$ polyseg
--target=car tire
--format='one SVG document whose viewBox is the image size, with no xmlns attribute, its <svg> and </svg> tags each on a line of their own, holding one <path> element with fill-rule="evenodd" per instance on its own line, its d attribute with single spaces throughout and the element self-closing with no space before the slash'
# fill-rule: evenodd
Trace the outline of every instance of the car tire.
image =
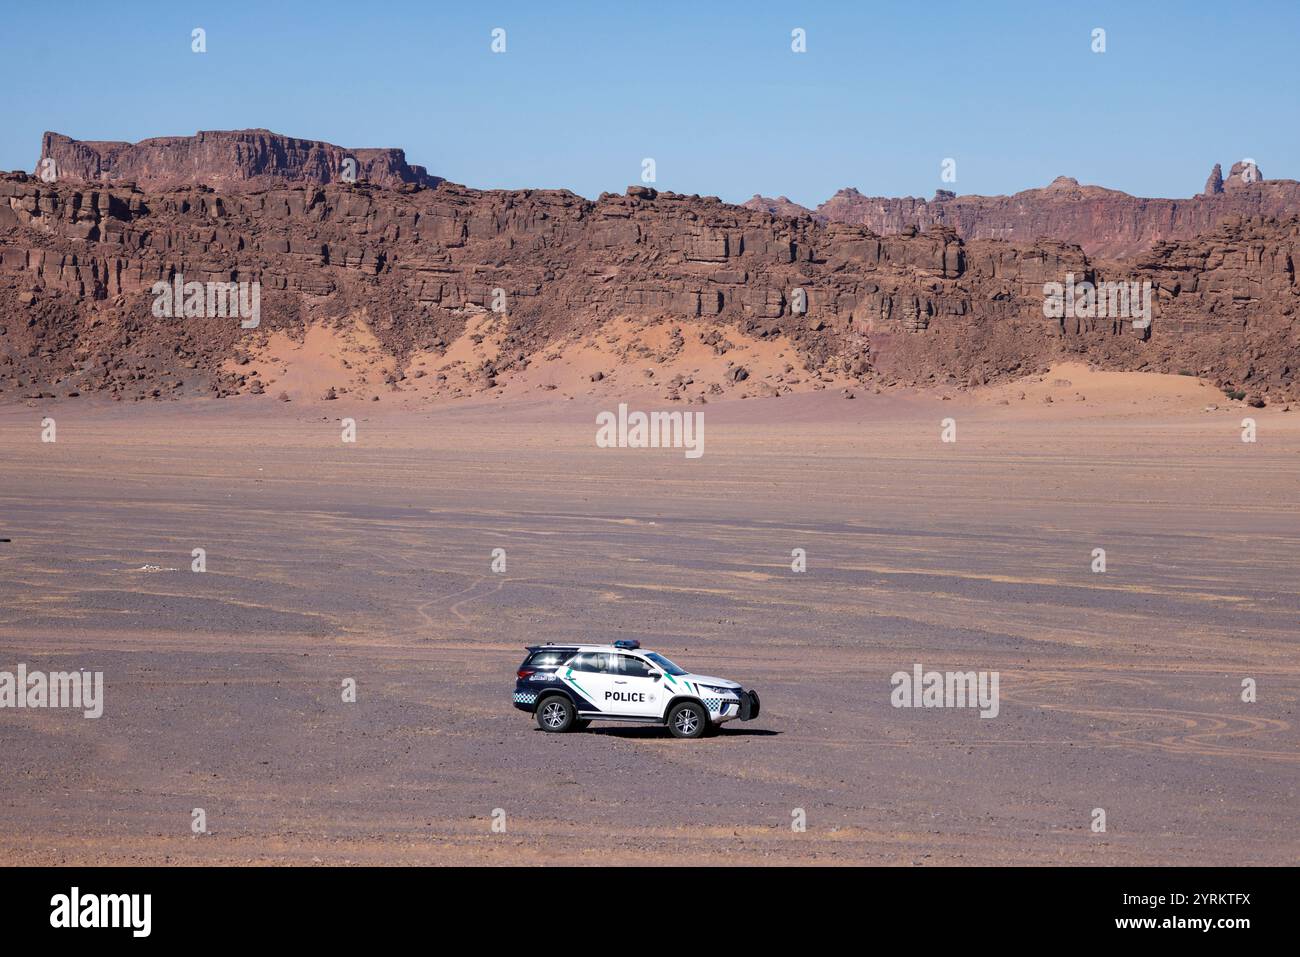
<svg viewBox="0 0 1300 957">
<path fill-rule="evenodd" d="M 535 712 L 535 716 L 538 727 L 544 732 L 553 733 L 561 733 L 569 730 L 574 725 L 576 717 L 576 710 L 568 698 L 562 695 L 554 694 L 540 700 Z"/>
<path fill-rule="evenodd" d="M 667 723 L 670 732 L 674 737 L 683 738 L 700 738 L 705 732 L 709 723 L 709 718 L 707 712 L 701 704 L 691 701 L 686 701 L 675 705 L 669 711 Z"/>
</svg>

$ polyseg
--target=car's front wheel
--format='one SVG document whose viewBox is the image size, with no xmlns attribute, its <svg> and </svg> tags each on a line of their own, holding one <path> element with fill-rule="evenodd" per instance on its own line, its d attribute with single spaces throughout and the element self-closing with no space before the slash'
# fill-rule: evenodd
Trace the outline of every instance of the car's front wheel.
<svg viewBox="0 0 1300 957">
<path fill-rule="evenodd" d="M 687 701 L 675 705 L 669 712 L 667 724 L 671 734 L 679 738 L 699 738 L 706 732 L 709 723 L 708 716 L 704 708 L 698 703 Z"/>
<path fill-rule="evenodd" d="M 540 729 L 546 732 L 555 733 L 567 731 L 573 726 L 576 716 L 576 710 L 568 699 L 560 695 L 553 695 L 545 698 L 539 703 L 535 713 L 536 721 Z"/>
</svg>

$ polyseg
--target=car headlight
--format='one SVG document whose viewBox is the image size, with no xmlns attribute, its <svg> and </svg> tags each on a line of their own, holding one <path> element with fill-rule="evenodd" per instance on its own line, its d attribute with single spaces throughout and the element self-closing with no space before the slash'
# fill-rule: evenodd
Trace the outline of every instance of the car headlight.
<svg viewBox="0 0 1300 957">
<path fill-rule="evenodd" d="M 704 690 L 709 691 L 721 696 L 738 696 L 740 690 L 736 689 L 704 685 L 700 685 Z"/>
</svg>

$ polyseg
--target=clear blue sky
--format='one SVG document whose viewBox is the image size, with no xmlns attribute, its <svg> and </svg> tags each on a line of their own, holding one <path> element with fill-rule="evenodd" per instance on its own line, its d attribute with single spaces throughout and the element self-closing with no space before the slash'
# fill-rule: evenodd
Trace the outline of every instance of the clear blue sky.
<svg viewBox="0 0 1300 957">
<path fill-rule="evenodd" d="M 0 16 L 0 168 L 33 170 L 46 128 L 83 139 L 131 139 L 256 126 L 351 147 L 396 146 L 434 173 L 476 187 L 566 187 L 589 197 L 639 181 L 642 157 L 656 159 L 659 188 L 742 201 L 755 193 L 784 194 L 811 207 L 850 184 L 870 195 L 931 195 L 937 187 L 968 193 L 1009 193 L 1065 175 L 1142 195 L 1185 196 L 1200 190 L 1213 163 L 1255 158 L 1266 178 L 1300 178 L 1300 0 L 1209 2 L 944 2 L 937 0 L 834 2 L 605 2 L 447 3 L 398 1 L 10 3 Z M 495 56 L 489 48 L 493 27 L 507 30 L 507 53 Z M 190 52 L 192 28 L 206 28 L 208 53 Z M 806 29 L 808 52 L 791 53 L 791 29 Z M 940 163 L 957 159 L 957 183 L 940 182 Z M 1106 53 L 1091 52 L 1093 28 L 1106 29 Z"/>
</svg>

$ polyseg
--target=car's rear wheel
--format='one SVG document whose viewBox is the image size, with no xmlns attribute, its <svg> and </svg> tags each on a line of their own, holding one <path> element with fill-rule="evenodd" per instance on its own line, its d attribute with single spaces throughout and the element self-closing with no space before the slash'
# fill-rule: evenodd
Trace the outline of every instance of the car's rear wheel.
<svg viewBox="0 0 1300 957">
<path fill-rule="evenodd" d="M 570 701 L 562 695 L 552 695 L 543 699 L 539 703 L 535 713 L 536 720 L 540 729 L 546 732 L 555 733 L 567 731 L 575 724 L 576 710 Z"/>
<path fill-rule="evenodd" d="M 673 706 L 669 713 L 667 723 L 670 732 L 674 737 L 683 738 L 699 738 L 704 734 L 708 726 L 709 721 L 707 713 L 701 705 L 695 702 L 686 701 Z"/>
</svg>

